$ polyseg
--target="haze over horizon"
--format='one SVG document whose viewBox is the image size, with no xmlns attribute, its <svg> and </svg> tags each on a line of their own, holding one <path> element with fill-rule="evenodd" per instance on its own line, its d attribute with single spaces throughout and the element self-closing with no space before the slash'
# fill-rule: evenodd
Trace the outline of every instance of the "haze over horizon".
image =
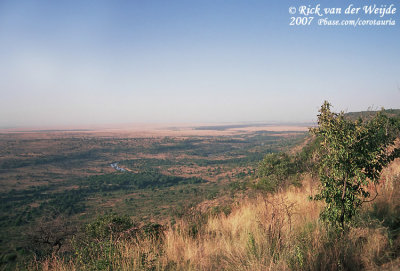
<svg viewBox="0 0 400 271">
<path fill-rule="evenodd" d="M 331 101 L 335 111 L 363 111 L 371 107 L 400 108 L 400 103 L 400 24 L 399 11 L 393 16 L 397 26 L 332 27 L 310 26 L 289 26 L 289 6 L 316 5 L 316 1 L 213 1 L 209 0 L 195 1 L 21 1 L 0 1 L 0 127 L 41 126 L 75 126 L 120 123 L 237 122 L 252 121 L 275 122 L 313 122 L 323 100 Z M 321 5 L 344 8 L 351 2 L 320 0 Z M 354 0 L 353 5 L 366 5 L 368 1 Z M 374 4 L 392 4 L 386 1 L 375 0 Z"/>
</svg>

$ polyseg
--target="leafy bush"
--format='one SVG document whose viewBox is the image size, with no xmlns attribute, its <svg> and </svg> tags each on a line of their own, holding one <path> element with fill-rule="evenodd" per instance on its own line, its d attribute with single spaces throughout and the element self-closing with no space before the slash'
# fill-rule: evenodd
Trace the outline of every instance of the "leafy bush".
<svg viewBox="0 0 400 271">
<path fill-rule="evenodd" d="M 131 219 L 127 216 L 120 216 L 116 214 L 108 214 L 99 217 L 94 221 L 90 223 L 85 226 L 85 237 L 89 239 L 102 240 L 110 238 L 115 237 L 132 228 L 134 225 Z"/>
<path fill-rule="evenodd" d="M 122 237 L 126 238 L 133 235 L 135 232 L 134 224 L 128 216 L 120 216 L 116 214 L 108 214 L 106 215 L 100 216 L 94 221 L 86 225 L 80 235 L 77 235 L 73 241 L 74 254 L 79 264 L 86 270 L 107 270 L 112 263 L 114 255 L 118 252 L 115 241 Z"/>
<path fill-rule="evenodd" d="M 297 164 L 294 158 L 285 153 L 282 152 L 280 153 L 267 154 L 261 162 L 258 167 L 257 174 L 259 181 L 256 186 L 256 188 L 272 192 L 276 192 L 277 190 L 286 186 L 290 184 L 296 183 L 298 176 L 298 169 Z"/>
<path fill-rule="evenodd" d="M 399 134 L 398 120 L 389 118 L 382 110 L 376 116 L 365 122 L 361 119 L 354 121 L 346 119 L 343 112 L 339 114 L 331 112 L 329 103 L 325 102 L 321 107 L 318 117 L 318 127 L 311 130 L 320 140 L 319 157 L 319 174 L 321 182 L 321 192 L 313 198 L 326 201 L 326 209 L 321 213 L 322 218 L 341 229 L 350 222 L 363 202 L 371 195 L 367 189 L 369 184 L 377 184 L 382 170 L 386 166 L 393 160 L 400 155 L 400 149 L 395 147 L 394 143 Z"/>
</svg>

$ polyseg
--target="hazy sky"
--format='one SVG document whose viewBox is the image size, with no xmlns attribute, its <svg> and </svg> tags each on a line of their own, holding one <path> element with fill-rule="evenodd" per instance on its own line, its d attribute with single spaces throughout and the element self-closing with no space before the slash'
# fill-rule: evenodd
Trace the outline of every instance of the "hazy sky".
<svg viewBox="0 0 400 271">
<path fill-rule="evenodd" d="M 324 7 L 346 7 L 350 3 L 360 6 L 368 4 L 395 4 L 399 10 L 399 1 L 361 0 L 347 1 L 331 0 L 327 1 L 239 0 L 190 0 L 72 1 L 0 1 L 0 127 L 47 125 L 70 125 L 141 122 L 201 122 L 274 121 L 307 122 L 315 120 L 318 108 L 326 98 L 333 104 L 335 110 L 359 111 L 372 107 L 400 108 L 400 10 L 393 15 L 383 17 L 396 19 L 396 26 L 365 26 L 356 28 L 349 26 L 289 26 L 289 7 L 319 3 Z"/>
</svg>

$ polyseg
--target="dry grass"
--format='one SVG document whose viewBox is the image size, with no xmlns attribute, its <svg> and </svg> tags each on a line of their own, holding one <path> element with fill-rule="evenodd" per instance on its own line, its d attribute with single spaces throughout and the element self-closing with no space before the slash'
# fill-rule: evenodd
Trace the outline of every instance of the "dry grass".
<svg viewBox="0 0 400 271">
<path fill-rule="evenodd" d="M 106 270 L 256 270 L 398 270 L 400 243 L 399 234 L 393 235 L 392 226 L 384 221 L 390 216 L 398 216 L 400 201 L 400 161 L 395 161 L 384 173 L 384 181 L 379 188 L 379 195 L 375 202 L 364 205 L 360 222 L 344 235 L 328 229 L 318 220 L 322 203 L 308 200 L 308 196 L 314 193 L 312 180 L 306 178 L 302 188 L 291 188 L 273 195 L 261 196 L 255 199 L 246 199 L 235 205 L 229 215 L 210 216 L 202 225 L 201 230 L 192 234 L 193 221 L 181 220 L 166 230 L 163 240 L 147 238 L 131 241 L 116 241 L 114 254 L 109 257 L 110 262 Z M 83 270 L 90 269 L 78 262 L 68 262 L 55 256 L 31 267 L 37 270 Z"/>
</svg>

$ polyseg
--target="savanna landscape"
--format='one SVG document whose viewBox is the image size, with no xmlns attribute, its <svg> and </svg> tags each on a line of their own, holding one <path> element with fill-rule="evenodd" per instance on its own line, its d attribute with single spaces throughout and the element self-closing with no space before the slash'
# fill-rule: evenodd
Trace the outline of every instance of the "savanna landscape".
<svg viewBox="0 0 400 271">
<path fill-rule="evenodd" d="M 374 188 L 369 184 L 364 185 L 366 198 L 375 197 L 372 201 L 364 204 L 341 228 L 327 222 L 321 215 L 325 204 L 316 197 L 321 189 L 317 166 L 321 162 L 319 137 L 309 132 L 310 125 L 270 125 L 259 123 L 236 124 L 213 124 L 147 127 L 73 130 L 4 130 L 1 134 L 1 231 L 1 265 L 4 270 L 154 270 L 262 270 L 397 270 L 399 249 L 400 161 L 393 156 L 379 174 Z M 390 131 L 393 142 L 386 146 L 394 153 L 397 147 L 399 113 L 395 110 L 386 110 L 385 115 L 391 126 L 384 126 Z M 376 112 L 346 113 L 345 121 L 356 124 L 358 117 L 368 123 L 375 119 Z"/>
<path fill-rule="evenodd" d="M 61 217 L 79 223 L 102 214 L 115 212 L 133 217 L 141 223 L 168 221 L 173 218 L 172 214 L 181 215 L 185 210 L 202 202 L 213 200 L 221 195 L 228 195 L 225 200 L 232 201 L 229 196 L 230 186 L 252 174 L 259 160 L 268 152 L 276 152 L 304 138 L 306 126 L 259 126 L 241 125 L 222 125 L 190 127 L 159 127 L 131 130 L 121 129 L 108 131 L 96 130 L 76 131 L 72 130 L 10 131 L 1 134 L 2 151 L 1 155 L 2 209 L 2 254 L 12 258 L 17 250 L 24 250 L 29 232 L 38 225 L 49 219 Z"/>
</svg>

